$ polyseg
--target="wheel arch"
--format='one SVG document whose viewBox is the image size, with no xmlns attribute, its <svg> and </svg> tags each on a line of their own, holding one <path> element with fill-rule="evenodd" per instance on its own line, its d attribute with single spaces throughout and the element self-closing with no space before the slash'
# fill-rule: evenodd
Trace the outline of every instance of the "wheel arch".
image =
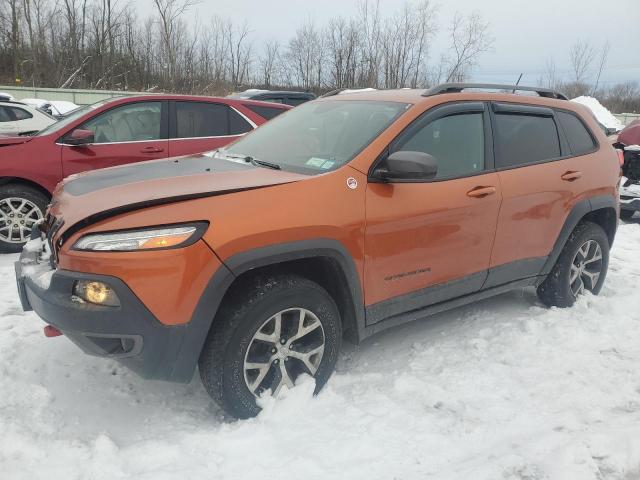
<svg viewBox="0 0 640 480">
<path fill-rule="evenodd" d="M 616 201 L 611 195 L 587 198 L 577 203 L 572 209 L 567 217 L 553 248 L 542 270 L 541 275 L 548 275 L 557 261 L 570 235 L 579 223 L 585 221 L 590 221 L 597 224 L 602 227 L 606 234 L 609 241 L 610 247 L 613 243 L 617 227 L 618 210 Z"/>
<path fill-rule="evenodd" d="M 0 177 L 0 186 L 10 185 L 17 184 L 21 184 L 29 186 L 39 191 L 49 199 L 51 199 L 51 192 L 44 187 L 38 183 L 28 179 L 21 177 L 4 176 L 6 177 Z"/>
<path fill-rule="evenodd" d="M 340 311 L 343 324 L 343 337 L 354 343 L 358 343 L 363 336 L 364 324 L 364 303 L 360 279 L 353 259 L 344 245 L 339 241 L 332 239 L 313 239 L 273 245 L 243 252 L 224 260 L 224 264 L 211 278 L 193 314 L 190 322 L 186 325 L 182 345 L 171 376 L 177 380 L 187 381 L 191 378 L 207 336 L 221 305 L 235 287 L 241 286 L 244 281 L 257 275 L 266 275 L 289 273 L 300 275 L 319 284 L 332 296 Z"/>
</svg>

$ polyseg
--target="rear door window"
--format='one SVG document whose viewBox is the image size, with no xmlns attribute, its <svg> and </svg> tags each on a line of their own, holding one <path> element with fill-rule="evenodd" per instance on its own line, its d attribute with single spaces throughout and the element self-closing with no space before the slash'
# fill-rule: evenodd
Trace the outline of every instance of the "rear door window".
<svg viewBox="0 0 640 480">
<path fill-rule="evenodd" d="M 594 139 L 580 119 L 576 115 L 562 111 L 556 111 L 556 115 L 564 131 L 570 146 L 573 155 L 582 155 L 593 151 L 596 146 Z"/>
<path fill-rule="evenodd" d="M 514 167 L 551 160 L 561 156 L 561 150 L 557 127 L 552 116 L 543 116 L 513 113 L 495 113 L 495 134 L 496 168 L 503 168 Z"/>
<path fill-rule="evenodd" d="M 180 101 L 175 102 L 176 108 L 176 138 L 184 138 L 222 136 L 229 135 L 229 117 L 228 108 L 225 104 L 220 104 L 204 102 L 185 102 Z"/>
<path fill-rule="evenodd" d="M 0 106 L 0 122 L 7 122 L 14 121 L 14 119 L 10 111 L 10 107 Z"/>
<path fill-rule="evenodd" d="M 451 178 L 472 175 L 485 170 L 485 164 L 484 125 L 482 112 L 471 112 L 442 117 L 429 123 L 406 139 L 402 139 L 393 146 L 393 151 L 416 151 L 431 154 L 437 161 L 438 167 L 436 178 Z"/>
</svg>

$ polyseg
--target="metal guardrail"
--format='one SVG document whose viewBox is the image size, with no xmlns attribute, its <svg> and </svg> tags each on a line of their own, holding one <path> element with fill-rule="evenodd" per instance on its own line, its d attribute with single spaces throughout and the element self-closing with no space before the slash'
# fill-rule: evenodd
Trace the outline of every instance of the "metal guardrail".
<svg viewBox="0 0 640 480">
<path fill-rule="evenodd" d="M 146 95 L 151 94 L 147 92 L 118 91 L 106 90 L 70 89 L 28 87 L 5 86 L 0 86 L 0 92 L 4 92 L 13 96 L 18 100 L 26 98 L 37 98 L 49 100 L 63 100 L 72 102 L 78 105 L 85 105 L 94 103 L 102 100 L 119 96 Z"/>
</svg>

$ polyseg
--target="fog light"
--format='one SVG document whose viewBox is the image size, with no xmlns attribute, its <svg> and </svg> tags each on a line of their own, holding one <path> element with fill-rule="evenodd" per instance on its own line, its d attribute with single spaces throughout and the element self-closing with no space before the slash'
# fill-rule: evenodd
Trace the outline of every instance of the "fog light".
<svg viewBox="0 0 640 480">
<path fill-rule="evenodd" d="M 87 302 L 99 305 L 108 306 L 120 306 L 119 300 L 114 290 L 105 283 L 97 281 L 80 280 L 76 282 L 73 289 L 76 296 Z"/>
</svg>

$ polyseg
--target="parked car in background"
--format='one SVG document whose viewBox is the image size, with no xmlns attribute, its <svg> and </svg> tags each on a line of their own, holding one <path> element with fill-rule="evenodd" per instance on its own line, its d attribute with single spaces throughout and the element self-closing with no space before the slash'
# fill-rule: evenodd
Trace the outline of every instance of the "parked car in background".
<svg viewBox="0 0 640 480">
<path fill-rule="evenodd" d="M 636 120 L 625 127 L 618 135 L 614 146 L 623 151 L 623 161 L 622 170 L 623 176 L 621 180 L 620 195 L 621 208 L 620 213 L 620 217 L 625 220 L 631 219 L 635 213 L 640 211 L 640 120 Z"/>
<path fill-rule="evenodd" d="M 53 100 L 51 101 L 43 99 L 26 98 L 21 100 L 22 103 L 32 105 L 41 110 L 58 119 L 62 118 L 80 107 L 73 102 L 58 100 Z"/>
<path fill-rule="evenodd" d="M 310 92 L 288 91 L 275 91 L 256 89 L 249 89 L 242 92 L 231 94 L 226 98 L 249 99 L 284 104 L 292 106 L 296 106 L 315 99 L 316 95 Z"/>
<path fill-rule="evenodd" d="M 0 101 L 0 134 L 5 135 L 31 135 L 56 122 L 57 119 L 33 106 L 25 103 L 13 101 Z"/>
<path fill-rule="evenodd" d="M 384 329 L 521 287 L 536 287 L 540 301 L 549 306 L 570 307 L 583 292 L 599 293 L 606 278 L 610 248 L 617 232 L 619 157 L 586 109 L 545 88 L 528 88 L 540 96 L 466 91 L 468 87 L 512 91 L 512 86 L 449 84 L 426 90 L 394 90 L 335 95 L 299 106 L 227 147 L 186 160 L 167 160 L 97 171 L 66 179 L 56 190 L 48 216 L 16 264 L 16 277 L 23 310 L 35 310 L 46 322 L 49 336 L 63 334 L 90 354 L 118 360 L 146 378 L 190 382 L 197 366 L 207 392 L 231 415 L 248 418 L 261 410 L 257 397 L 293 387 L 300 374 L 315 376 L 317 392 L 330 378 L 344 337 L 356 343 Z"/>
<path fill-rule="evenodd" d="M 62 178 L 79 172 L 143 161 L 190 154 L 218 148 L 229 143 L 291 107 L 261 102 L 223 98 L 167 95 L 122 97 L 103 101 L 79 109 L 33 136 L 0 138 L 0 252 L 19 252 L 29 236 L 33 224 L 43 217 L 53 189 Z"/>
</svg>

